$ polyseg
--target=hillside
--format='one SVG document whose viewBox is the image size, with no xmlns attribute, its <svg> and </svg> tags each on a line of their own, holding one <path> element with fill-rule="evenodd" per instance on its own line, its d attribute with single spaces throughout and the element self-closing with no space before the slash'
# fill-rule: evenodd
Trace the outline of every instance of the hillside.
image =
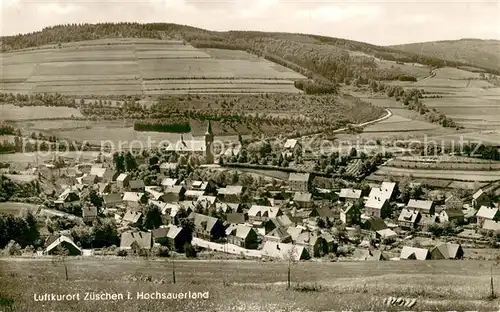
<svg viewBox="0 0 500 312">
<path fill-rule="evenodd" d="M 105 24 L 81 24 L 63 25 L 46 28 L 39 32 L 2 38 L 2 51 L 8 51 L 38 47 L 45 45 L 56 46 L 69 42 L 107 38 L 124 38 L 181 39 L 187 41 L 196 48 L 219 48 L 248 51 L 290 68 L 308 77 L 336 83 L 345 82 L 349 83 L 356 79 L 366 83 L 369 79 L 386 80 L 396 80 L 403 76 L 415 76 L 413 68 L 402 63 L 420 63 L 430 67 L 453 66 L 466 66 L 472 64 L 466 63 L 454 63 L 446 62 L 438 58 L 419 55 L 386 47 L 377 46 L 365 43 L 342 39 L 302 34 L 273 33 L 240 31 L 216 32 L 182 25 L 161 23 L 148 24 L 128 23 L 121 23 L 117 24 L 107 23 Z M 395 62 L 390 66 L 380 66 L 379 60 Z"/>
<path fill-rule="evenodd" d="M 391 48 L 397 49 L 406 52 L 424 55 L 424 56 L 444 59 L 453 62 L 457 62 L 468 63 L 475 66 L 483 68 L 500 69 L 500 41 L 496 40 L 464 39 L 459 40 L 447 41 L 427 42 L 399 45 L 391 46 Z"/>
</svg>

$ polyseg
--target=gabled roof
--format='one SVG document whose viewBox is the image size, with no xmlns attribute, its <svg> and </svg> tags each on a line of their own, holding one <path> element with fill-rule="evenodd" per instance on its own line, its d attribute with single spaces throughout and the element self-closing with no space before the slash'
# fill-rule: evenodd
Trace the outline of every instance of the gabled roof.
<svg viewBox="0 0 500 312">
<path fill-rule="evenodd" d="M 71 245 L 75 250 L 79 251 L 80 255 L 82 253 L 82 249 L 75 244 L 73 240 L 63 235 L 61 235 L 50 244 L 47 247 L 45 251 L 47 253 L 58 246 L 63 243 L 67 243 Z"/>
<path fill-rule="evenodd" d="M 245 215 L 242 213 L 228 213 L 226 216 L 226 220 L 231 224 L 241 224 L 245 223 Z"/>
<path fill-rule="evenodd" d="M 500 222 L 494 221 L 490 219 L 486 219 L 483 224 L 482 229 L 486 230 L 495 231 L 500 231 Z"/>
<path fill-rule="evenodd" d="M 124 248 L 128 248 L 136 241 L 140 248 L 144 248 L 148 249 L 151 248 L 151 240 L 152 236 L 150 232 L 132 231 L 128 231 L 123 233 L 122 232 L 121 238 L 120 247 Z"/>
<path fill-rule="evenodd" d="M 491 207 L 481 206 L 477 213 L 476 212 L 476 217 L 479 217 L 492 220 L 496 216 L 499 211 L 499 209 L 494 207 Z"/>
<path fill-rule="evenodd" d="M 162 180 L 161 185 L 165 187 L 169 187 L 177 185 L 179 182 L 179 180 L 175 178 L 166 178 Z"/>
<path fill-rule="evenodd" d="M 415 260 L 425 260 L 429 259 L 429 252 L 427 249 L 404 246 L 401 251 L 400 258 L 400 259 Z"/>
<path fill-rule="evenodd" d="M 452 195 L 448 196 L 445 200 L 445 204 L 446 203 L 453 201 L 458 201 L 463 202 L 462 199 L 461 199 L 458 197 L 454 195 Z"/>
<path fill-rule="evenodd" d="M 203 190 L 188 190 L 185 192 L 185 196 L 188 197 L 192 197 L 197 198 L 204 195 L 205 193 L 205 191 Z"/>
<path fill-rule="evenodd" d="M 165 194 L 175 194 L 179 195 L 183 190 L 185 188 L 181 185 L 175 185 L 173 186 L 168 186 L 165 190 Z"/>
<path fill-rule="evenodd" d="M 169 145 L 166 148 L 167 151 L 186 152 L 204 152 L 206 149 L 205 142 L 200 140 L 185 140 L 181 139 L 176 142 Z"/>
<path fill-rule="evenodd" d="M 380 187 L 375 187 L 371 189 L 369 196 L 369 198 L 378 198 L 381 200 L 385 199 L 390 200 L 391 197 L 396 184 L 392 182 L 383 182 Z"/>
<path fill-rule="evenodd" d="M 243 186 L 235 185 L 229 185 L 224 188 L 222 188 L 218 189 L 218 194 L 221 195 L 235 195 L 240 196 L 243 191 Z"/>
<path fill-rule="evenodd" d="M 365 226 L 374 231 L 377 231 L 388 228 L 386 224 L 383 219 L 375 217 L 370 217 L 369 219 L 365 221 Z"/>
<path fill-rule="evenodd" d="M 472 196 L 473 199 L 477 199 L 482 195 L 485 193 L 482 189 L 479 189 L 479 190 L 475 192 Z"/>
<path fill-rule="evenodd" d="M 142 213 L 129 210 L 124 214 L 123 221 L 131 223 L 137 223 L 140 219 L 142 217 Z"/>
<path fill-rule="evenodd" d="M 464 214 L 462 210 L 454 209 L 445 209 L 441 211 L 440 214 L 446 214 L 449 218 L 460 217 L 464 217 Z"/>
<path fill-rule="evenodd" d="M 196 228 L 201 229 L 208 232 L 211 232 L 214 227 L 219 221 L 217 218 L 212 217 L 197 213 L 192 212 L 189 216 L 188 219 L 193 219 L 194 225 L 195 223 Z"/>
<path fill-rule="evenodd" d="M 221 212 L 228 213 L 235 212 L 238 210 L 239 206 L 239 204 L 235 203 L 224 203 L 218 202 L 214 205 L 216 205 L 216 210 Z"/>
<path fill-rule="evenodd" d="M 284 148 L 287 149 L 291 149 L 295 148 L 296 144 L 297 146 L 298 141 L 295 139 L 287 139 L 284 145 Z"/>
<path fill-rule="evenodd" d="M 426 212 L 430 212 L 430 211 L 433 206 L 433 201 L 427 200 L 420 200 L 410 199 L 407 205 L 407 208 L 410 209 L 416 209 L 421 210 Z"/>
<path fill-rule="evenodd" d="M 256 205 L 252 205 L 248 212 L 248 215 L 254 217 L 261 217 L 276 218 L 281 210 L 280 209 L 279 207 L 264 206 Z"/>
<path fill-rule="evenodd" d="M 288 230 L 282 227 L 280 227 L 274 229 L 265 236 L 274 237 L 276 237 L 280 239 L 282 241 L 288 237 L 292 238 L 291 237 L 291 235 L 286 231 Z"/>
<path fill-rule="evenodd" d="M 166 195 L 163 192 L 159 192 L 153 189 L 148 189 L 148 187 L 145 191 L 150 194 L 150 196 L 154 198 L 155 200 L 159 200 L 164 195 Z"/>
<path fill-rule="evenodd" d="M 235 236 L 239 238 L 246 239 L 251 232 L 254 231 L 251 227 L 241 224 L 233 224 L 227 229 L 226 230 L 226 235 L 230 235 Z"/>
<path fill-rule="evenodd" d="M 121 182 L 123 182 L 127 177 L 128 179 L 129 175 L 125 173 L 121 173 L 117 178 L 116 181 Z"/>
<path fill-rule="evenodd" d="M 293 245 L 293 244 L 278 243 L 270 241 L 266 241 L 263 246 L 262 251 L 262 255 L 265 256 L 274 258 L 282 260 L 287 260 L 290 255 L 293 261 L 298 261 L 304 258 L 304 255 L 307 255 L 307 252 L 304 246 Z"/>
<path fill-rule="evenodd" d="M 365 208 L 368 208 L 381 210 L 387 201 L 387 199 L 386 198 L 374 197 L 369 197 L 365 204 Z"/>
<path fill-rule="evenodd" d="M 312 198 L 312 194 L 307 192 L 297 192 L 294 194 L 293 201 L 296 202 L 311 202 Z"/>
<path fill-rule="evenodd" d="M 97 207 L 93 206 L 86 206 L 82 208 L 82 215 L 84 218 L 87 217 L 97 217 L 98 212 Z"/>
<path fill-rule="evenodd" d="M 102 196 L 105 204 L 110 204 L 117 203 L 122 201 L 122 195 L 117 193 L 112 193 L 114 194 L 107 194 Z"/>
<path fill-rule="evenodd" d="M 421 225 L 432 225 L 436 223 L 437 221 L 437 217 L 436 215 L 432 215 L 428 216 L 429 215 L 423 215 L 420 220 L 419 223 Z"/>
<path fill-rule="evenodd" d="M 362 192 L 361 190 L 344 188 L 340 190 L 339 198 L 359 199 L 361 196 Z"/>
<path fill-rule="evenodd" d="M 397 237 L 397 233 L 392 230 L 388 228 L 387 229 L 383 229 L 375 232 L 378 234 L 383 238 Z"/>
<path fill-rule="evenodd" d="M 123 201 L 134 202 L 139 202 L 141 199 L 145 194 L 146 193 L 130 192 L 125 192 L 122 198 Z"/>
<path fill-rule="evenodd" d="M 453 259 L 457 258 L 458 254 L 459 249 L 460 251 L 461 245 L 457 244 L 449 243 L 444 243 L 438 245 L 431 249 L 431 253 L 433 253 L 437 250 L 444 258 L 445 259 Z"/>
<path fill-rule="evenodd" d="M 143 180 L 137 179 L 139 180 L 130 180 L 129 183 L 129 187 L 132 189 L 137 189 L 144 188 L 145 186 L 145 184 Z"/>
<path fill-rule="evenodd" d="M 313 211 L 317 211 L 316 212 L 319 217 L 328 218 L 333 218 L 334 216 L 334 215 L 333 211 L 329 208 L 325 206 L 319 206 L 313 208 Z"/>
<path fill-rule="evenodd" d="M 287 180 L 291 181 L 295 181 L 308 182 L 310 178 L 310 174 L 308 173 L 296 173 L 292 172 L 291 174 L 290 172 L 289 179 Z"/>
<path fill-rule="evenodd" d="M 214 196 L 203 195 L 197 198 L 197 203 L 207 203 L 208 205 L 212 205 L 216 203 L 217 198 Z"/>
</svg>

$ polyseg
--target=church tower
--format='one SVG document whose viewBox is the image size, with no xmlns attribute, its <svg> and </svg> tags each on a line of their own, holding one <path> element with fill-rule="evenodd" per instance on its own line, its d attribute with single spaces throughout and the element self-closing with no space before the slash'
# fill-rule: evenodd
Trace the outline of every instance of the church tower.
<svg viewBox="0 0 500 312">
<path fill-rule="evenodd" d="M 212 149 L 212 145 L 214 140 L 214 136 L 212 131 L 211 122 L 212 121 L 208 120 L 207 131 L 206 129 L 205 138 L 205 149 L 206 147 L 205 154 L 205 158 L 206 164 L 213 164 L 214 162 L 214 157 Z"/>
</svg>

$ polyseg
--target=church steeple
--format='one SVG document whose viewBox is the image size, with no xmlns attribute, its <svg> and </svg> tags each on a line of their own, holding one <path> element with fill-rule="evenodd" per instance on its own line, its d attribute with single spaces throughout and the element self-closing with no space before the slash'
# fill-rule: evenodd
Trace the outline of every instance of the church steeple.
<svg viewBox="0 0 500 312">
<path fill-rule="evenodd" d="M 205 154 L 205 159 L 207 164 L 213 164 L 214 162 L 214 158 L 212 148 L 212 144 L 214 140 L 214 136 L 212 131 L 211 122 L 212 121 L 208 120 L 207 131 L 206 129 L 205 136 L 205 149 L 206 147 Z"/>
</svg>

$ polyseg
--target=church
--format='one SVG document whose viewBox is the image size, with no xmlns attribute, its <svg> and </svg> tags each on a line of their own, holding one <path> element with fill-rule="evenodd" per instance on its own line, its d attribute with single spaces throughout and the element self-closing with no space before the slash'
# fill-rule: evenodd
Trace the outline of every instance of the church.
<svg viewBox="0 0 500 312">
<path fill-rule="evenodd" d="M 210 120 L 208 122 L 207 129 L 205 133 L 204 140 L 184 140 L 183 136 L 175 143 L 171 144 L 165 149 L 170 152 L 175 152 L 181 154 L 195 154 L 200 156 L 204 156 L 205 160 L 205 164 L 213 164 L 214 162 L 213 147 L 214 137 Z"/>
</svg>

